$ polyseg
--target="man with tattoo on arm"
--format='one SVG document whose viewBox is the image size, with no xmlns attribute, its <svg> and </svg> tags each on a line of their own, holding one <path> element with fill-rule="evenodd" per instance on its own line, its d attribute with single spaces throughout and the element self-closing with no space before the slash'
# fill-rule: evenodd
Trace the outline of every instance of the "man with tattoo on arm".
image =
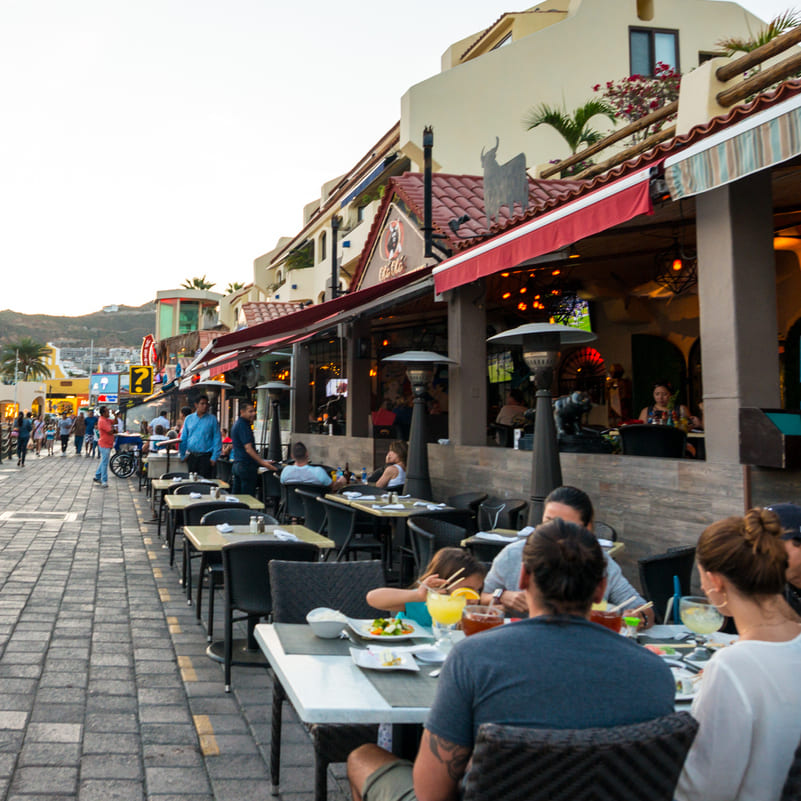
<svg viewBox="0 0 801 801">
<path fill-rule="evenodd" d="M 610 630 L 588 621 L 591 604 L 602 599 L 605 588 L 605 561 L 596 537 L 582 526 L 558 518 L 539 526 L 525 544 L 520 580 L 530 615 L 529 619 L 491 629 L 457 643 L 445 663 L 414 765 L 374 745 L 365 745 L 352 752 L 348 761 L 348 774 L 354 801 L 457 801 L 480 724 L 489 722 L 535 728 L 575 728 L 608 727 L 645 721 L 673 713 L 675 688 L 672 673 L 660 658 Z"/>
</svg>

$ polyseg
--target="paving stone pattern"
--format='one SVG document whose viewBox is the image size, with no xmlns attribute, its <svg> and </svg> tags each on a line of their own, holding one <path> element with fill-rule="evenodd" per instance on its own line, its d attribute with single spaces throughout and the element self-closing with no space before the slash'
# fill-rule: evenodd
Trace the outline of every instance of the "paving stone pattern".
<svg viewBox="0 0 801 801">
<path fill-rule="evenodd" d="M 120 480 L 110 474 L 108 490 L 91 482 L 98 461 L 74 456 L 29 457 L 24 468 L 16 468 L 16 460 L 0 463 L 0 800 L 35 799 L 93 801 L 258 801 L 270 799 L 269 765 L 271 683 L 267 671 L 234 667 L 232 693 L 224 694 L 222 666 L 206 657 L 205 629 L 197 624 L 157 535 L 148 501 L 134 479 Z M 313 797 L 312 749 L 306 732 L 287 703 L 284 710 L 281 798 L 291 801 L 310 801 Z M 342 764 L 331 768 L 328 799 L 340 801 L 350 798 Z M 221 597 L 215 630 L 222 633 Z"/>
</svg>

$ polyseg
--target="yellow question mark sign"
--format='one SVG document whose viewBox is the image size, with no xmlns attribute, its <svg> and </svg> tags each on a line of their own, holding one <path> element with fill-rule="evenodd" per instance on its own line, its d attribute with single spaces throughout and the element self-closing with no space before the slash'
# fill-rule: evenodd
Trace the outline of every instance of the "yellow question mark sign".
<svg viewBox="0 0 801 801">
<path fill-rule="evenodd" d="M 153 379 L 153 366 L 139 365 L 141 366 L 129 366 L 129 392 L 133 395 L 146 395 L 152 393 Z"/>
</svg>

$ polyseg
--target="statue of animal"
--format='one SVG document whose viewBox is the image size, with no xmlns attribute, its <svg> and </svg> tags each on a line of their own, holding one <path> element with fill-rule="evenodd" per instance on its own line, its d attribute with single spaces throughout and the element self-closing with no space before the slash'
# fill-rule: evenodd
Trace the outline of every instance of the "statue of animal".
<svg viewBox="0 0 801 801">
<path fill-rule="evenodd" d="M 493 216 L 497 220 L 501 206 L 508 205 L 510 218 L 515 216 L 514 203 L 519 204 L 523 213 L 529 205 L 529 186 L 524 153 L 519 153 L 507 162 L 499 165 L 496 157 L 500 139 L 496 135 L 496 146 L 485 152 L 483 147 L 481 153 L 481 163 L 484 170 L 483 183 L 486 221 L 488 230 Z"/>
<path fill-rule="evenodd" d="M 592 402 L 587 392 L 576 391 L 568 395 L 560 397 L 554 402 L 554 415 L 558 436 L 577 435 L 582 434 L 581 423 L 581 417 L 592 409 Z"/>
</svg>

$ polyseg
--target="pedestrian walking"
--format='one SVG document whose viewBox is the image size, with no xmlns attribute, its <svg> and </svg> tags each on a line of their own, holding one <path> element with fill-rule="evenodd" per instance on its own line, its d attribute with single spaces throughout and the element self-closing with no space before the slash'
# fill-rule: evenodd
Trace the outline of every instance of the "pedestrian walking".
<svg viewBox="0 0 801 801">
<path fill-rule="evenodd" d="M 97 424 L 98 440 L 98 445 L 100 453 L 100 461 L 97 470 L 93 479 L 94 482 L 100 484 L 102 488 L 108 488 L 108 467 L 111 449 L 114 442 L 114 424 L 109 415 L 109 409 L 105 406 L 100 406 L 99 411 L 100 417 Z"/>
<path fill-rule="evenodd" d="M 50 456 L 54 455 L 54 445 L 56 429 L 56 423 L 48 417 L 46 424 L 45 433 L 45 439 L 47 450 L 47 455 Z"/>
<path fill-rule="evenodd" d="M 24 467 L 25 457 L 28 446 L 32 428 L 31 413 L 29 412 L 27 418 L 21 410 L 14 424 L 14 429 L 17 433 L 17 454 L 18 458 L 17 467 Z"/>
<path fill-rule="evenodd" d="M 41 453 L 41 449 L 45 439 L 45 435 L 46 425 L 44 415 L 40 414 L 33 422 L 32 434 L 36 456 L 40 457 Z"/>
<path fill-rule="evenodd" d="M 94 409 L 90 409 L 89 414 L 86 416 L 85 421 L 86 430 L 84 442 L 86 451 L 85 456 L 90 457 L 94 455 L 96 448 L 95 426 L 96 427 L 98 418 Z"/>
<path fill-rule="evenodd" d="M 72 430 L 73 421 L 68 412 L 64 411 L 61 418 L 58 423 L 58 429 L 61 442 L 61 454 L 65 458 L 68 445 L 70 434 Z"/>
<path fill-rule="evenodd" d="M 78 416 L 74 420 L 72 431 L 74 436 L 74 443 L 76 452 L 76 456 L 81 456 L 86 429 L 85 418 L 83 412 L 79 412 Z"/>
</svg>

